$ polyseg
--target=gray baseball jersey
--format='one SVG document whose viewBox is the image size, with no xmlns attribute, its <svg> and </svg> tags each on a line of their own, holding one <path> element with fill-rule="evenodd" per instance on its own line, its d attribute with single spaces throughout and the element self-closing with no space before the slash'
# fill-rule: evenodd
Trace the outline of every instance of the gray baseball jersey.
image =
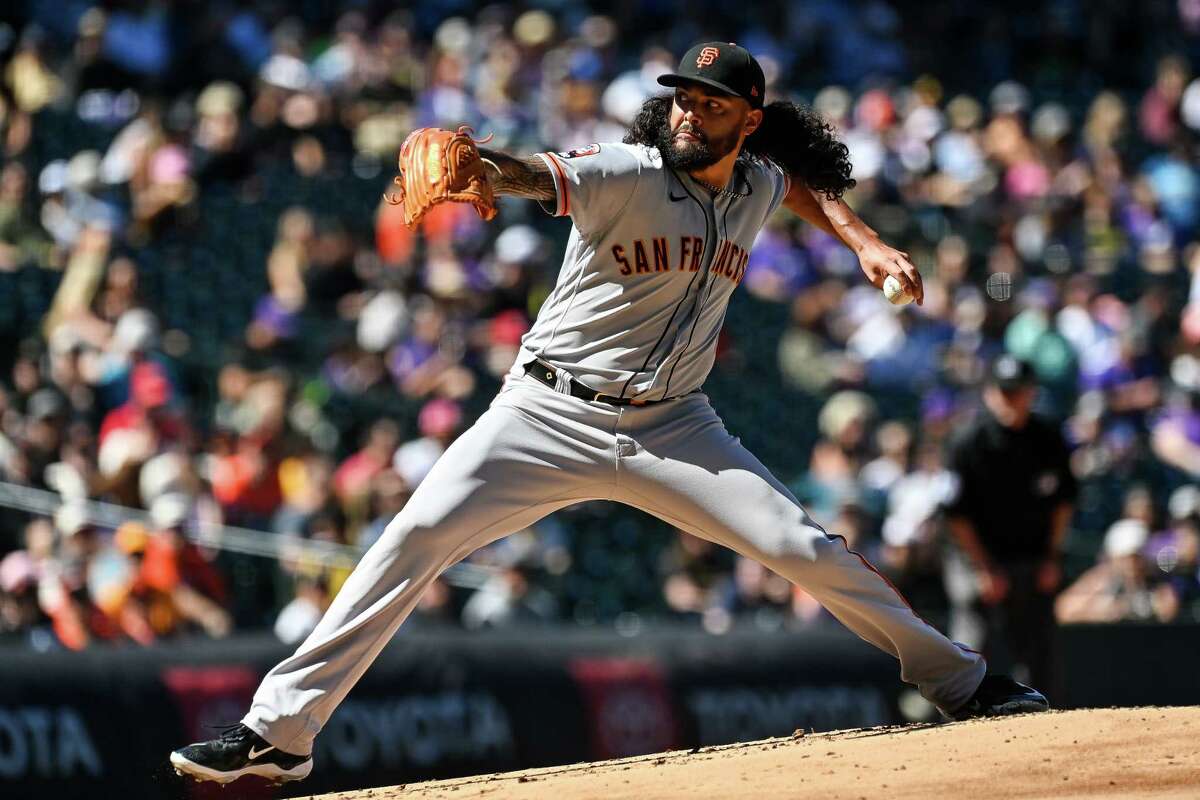
<svg viewBox="0 0 1200 800">
<path fill-rule="evenodd" d="M 655 149 L 608 144 L 543 156 L 556 178 L 555 214 L 571 215 L 574 224 L 558 283 L 524 342 L 511 374 L 487 411 L 449 447 L 347 580 L 311 636 L 265 677 L 243 722 L 273 746 L 295 755 L 310 752 L 316 735 L 440 572 L 476 549 L 580 501 L 611 500 L 642 509 L 677 527 L 755 559 L 804 588 L 858 635 L 900 659 L 902 677 L 943 710 L 959 708 L 980 684 L 987 666 L 981 655 L 951 641 L 917 616 L 893 587 L 838 536 L 828 534 L 806 513 L 792 493 L 729 433 L 699 388 L 713 363 L 715 344 L 729 297 L 741 280 L 754 236 L 788 191 L 787 177 L 768 161 L 739 165 L 729 190 L 714 197 L 688 176 L 664 168 Z M 604 394 L 651 399 L 681 397 L 665 403 L 619 406 L 581 399 L 525 375 L 522 365 L 535 355 Z"/>
<path fill-rule="evenodd" d="M 558 216 L 569 215 L 574 223 L 556 286 L 524 339 L 513 372 L 518 373 L 534 354 L 590 387 L 614 396 L 654 400 L 686 394 L 700 387 L 713 365 L 717 340 L 729 299 L 744 275 L 750 250 L 761 227 L 783 201 L 790 184 L 785 172 L 770 161 L 739 162 L 728 190 L 715 196 L 689 175 L 665 167 L 656 148 L 606 142 L 562 153 L 540 153 L 553 175 L 558 200 L 551 211 Z"/>
</svg>

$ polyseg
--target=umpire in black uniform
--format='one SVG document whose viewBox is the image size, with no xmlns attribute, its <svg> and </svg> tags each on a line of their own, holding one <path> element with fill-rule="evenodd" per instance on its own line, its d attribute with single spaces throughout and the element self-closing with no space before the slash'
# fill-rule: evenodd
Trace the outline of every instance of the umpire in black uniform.
<svg viewBox="0 0 1200 800">
<path fill-rule="evenodd" d="M 1030 414 L 1038 387 L 1031 366 L 1007 354 L 994 360 L 983 394 L 983 408 L 975 420 L 951 441 L 948 461 L 958 480 L 957 494 L 947 506 L 948 525 L 962 553 L 948 560 L 946 582 L 952 605 L 950 638 L 980 647 L 990 662 L 1002 669 L 1024 665 L 1032 685 L 1054 687 L 1054 597 L 1061 584 L 1062 547 L 1078 487 L 1069 468 L 1067 446 L 1057 427 Z"/>
</svg>

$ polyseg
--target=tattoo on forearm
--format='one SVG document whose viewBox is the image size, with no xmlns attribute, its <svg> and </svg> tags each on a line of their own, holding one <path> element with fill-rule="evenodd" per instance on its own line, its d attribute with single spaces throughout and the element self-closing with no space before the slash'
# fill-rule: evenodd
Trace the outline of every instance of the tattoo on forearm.
<svg viewBox="0 0 1200 800">
<path fill-rule="evenodd" d="M 517 158 L 501 152 L 480 148 L 480 154 L 484 160 L 488 176 L 493 189 L 496 193 L 538 200 L 555 200 L 557 195 L 550 170 L 542 159 L 536 156 Z"/>
</svg>

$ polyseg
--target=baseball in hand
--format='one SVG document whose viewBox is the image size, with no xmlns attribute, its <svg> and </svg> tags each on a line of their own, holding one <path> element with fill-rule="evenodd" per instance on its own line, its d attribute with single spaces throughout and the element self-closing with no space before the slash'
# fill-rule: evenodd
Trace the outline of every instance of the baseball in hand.
<svg viewBox="0 0 1200 800">
<path fill-rule="evenodd" d="M 910 303 L 914 299 L 912 295 L 906 291 L 902 284 L 895 276 L 889 275 L 885 280 L 883 284 L 882 291 L 889 302 L 895 305 L 904 305 Z"/>
</svg>

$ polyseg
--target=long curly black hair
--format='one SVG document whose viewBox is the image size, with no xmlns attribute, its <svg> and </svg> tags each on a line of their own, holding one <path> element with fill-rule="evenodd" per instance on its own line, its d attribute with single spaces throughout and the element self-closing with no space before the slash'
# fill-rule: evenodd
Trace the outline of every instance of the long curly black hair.
<svg viewBox="0 0 1200 800">
<path fill-rule="evenodd" d="M 810 189 L 823 192 L 828 199 L 838 199 L 857 182 L 850 177 L 852 168 L 847 147 L 835 137 L 833 126 L 809 108 L 786 101 L 774 101 L 763 108 L 764 118 L 758 129 L 745 140 L 739 159 L 767 158 L 779 165 L 792 177 L 801 179 Z M 661 140 L 660 132 L 669 126 L 669 116 L 673 99 L 672 95 L 650 97 L 636 115 L 623 141 L 627 144 L 641 144 L 656 147 Z"/>
</svg>

